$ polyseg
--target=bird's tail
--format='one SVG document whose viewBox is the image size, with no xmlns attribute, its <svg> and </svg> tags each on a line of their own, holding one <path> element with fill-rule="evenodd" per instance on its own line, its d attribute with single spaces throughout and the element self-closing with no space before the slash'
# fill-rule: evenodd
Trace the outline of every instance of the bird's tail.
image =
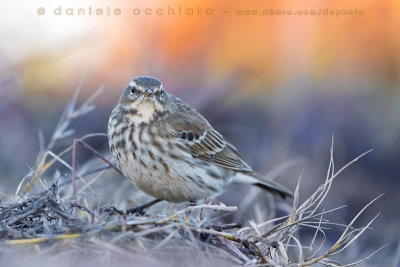
<svg viewBox="0 0 400 267">
<path fill-rule="evenodd" d="M 273 180 L 268 180 L 261 175 L 257 173 L 253 172 L 241 172 L 236 174 L 232 181 L 234 183 L 248 184 L 252 184 L 257 186 L 263 189 L 279 195 L 283 198 L 289 197 L 293 197 L 293 193 L 292 192 L 276 182 L 272 181 Z"/>
</svg>

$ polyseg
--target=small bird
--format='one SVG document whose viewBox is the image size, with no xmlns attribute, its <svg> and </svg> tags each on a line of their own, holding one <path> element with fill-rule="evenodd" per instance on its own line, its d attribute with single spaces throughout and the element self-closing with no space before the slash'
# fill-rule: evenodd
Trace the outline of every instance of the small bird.
<svg viewBox="0 0 400 267">
<path fill-rule="evenodd" d="M 211 126 L 209 122 L 198 112 L 180 99 L 166 92 L 162 84 L 158 79 L 146 75 L 132 79 L 124 90 L 116 106 L 111 113 L 108 124 L 108 136 L 110 150 L 123 174 L 144 192 L 158 199 L 173 202 L 195 201 L 215 196 L 221 193 L 228 183 L 235 182 L 253 184 L 284 197 L 293 195 L 290 191 L 275 182 L 266 180 L 259 174 L 255 173 L 252 169 L 242 158 L 234 146 L 225 140 L 223 136 Z"/>
</svg>

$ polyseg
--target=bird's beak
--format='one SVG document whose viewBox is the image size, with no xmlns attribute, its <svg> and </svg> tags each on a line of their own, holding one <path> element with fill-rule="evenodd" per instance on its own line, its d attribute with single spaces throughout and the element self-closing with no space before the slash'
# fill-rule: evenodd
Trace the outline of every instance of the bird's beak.
<svg viewBox="0 0 400 267">
<path fill-rule="evenodd" d="M 153 92 L 152 89 L 148 89 L 144 92 L 144 96 L 147 97 L 151 97 Z"/>
</svg>

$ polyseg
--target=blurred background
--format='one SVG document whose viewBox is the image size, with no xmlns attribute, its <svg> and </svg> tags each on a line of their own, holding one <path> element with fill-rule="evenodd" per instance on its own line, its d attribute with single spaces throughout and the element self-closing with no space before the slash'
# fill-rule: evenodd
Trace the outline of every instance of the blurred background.
<svg viewBox="0 0 400 267">
<path fill-rule="evenodd" d="M 65 106 L 83 76 L 84 86 L 79 101 L 83 101 L 101 86 L 105 86 L 104 92 L 96 101 L 96 110 L 85 117 L 77 119 L 73 124 L 78 136 L 95 132 L 106 132 L 108 117 L 125 85 L 135 76 L 150 75 L 160 79 L 166 89 L 197 108 L 232 143 L 255 170 L 264 174 L 281 167 L 277 180 L 293 190 L 303 170 L 301 194 L 304 199 L 323 181 L 328 167 L 331 138 L 334 133 L 336 170 L 369 148 L 374 150 L 348 169 L 336 180 L 326 202 L 326 209 L 346 204 L 348 208 L 336 214 L 336 222 L 348 222 L 369 201 L 381 194 L 386 195 L 367 210 L 357 226 L 365 225 L 377 212 L 381 214 L 357 246 L 356 255 L 365 255 L 385 244 L 390 245 L 368 262 L 383 266 L 395 265 L 399 234 L 400 176 L 400 66 L 399 1 L 358 0 L 348 1 L 271 1 L 251 0 L 238 4 L 231 1 L 184 1 L 180 0 L 135 2 L 103 0 L 65 1 L 37 1 L 7 0 L 1 2 L 0 17 L 0 120 L 0 193 L 14 193 L 18 184 L 33 165 L 39 149 L 38 132 L 42 132 L 47 143 Z M 231 192 L 251 190 L 234 186 L 221 197 L 230 205 L 241 201 Z M 108 148 L 106 138 L 95 138 L 89 143 L 106 154 Z M 291 15 L 278 15 L 279 11 L 292 11 Z M 319 15 L 305 14 L 315 9 Z M 358 10 L 358 14 L 349 15 L 349 11 Z"/>
</svg>

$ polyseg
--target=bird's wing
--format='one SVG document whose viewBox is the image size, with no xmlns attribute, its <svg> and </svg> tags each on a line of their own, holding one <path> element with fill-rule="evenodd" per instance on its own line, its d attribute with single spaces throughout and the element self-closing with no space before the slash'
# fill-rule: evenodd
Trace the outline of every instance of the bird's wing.
<svg viewBox="0 0 400 267">
<path fill-rule="evenodd" d="M 225 141 L 222 135 L 213 128 L 203 116 L 180 100 L 176 100 L 176 104 L 173 112 L 172 112 L 164 119 L 171 127 L 175 136 L 181 140 L 184 145 L 190 149 L 192 156 L 208 162 L 210 162 L 225 168 L 240 171 L 252 171 L 251 167 L 242 159 L 234 146 Z"/>
</svg>

